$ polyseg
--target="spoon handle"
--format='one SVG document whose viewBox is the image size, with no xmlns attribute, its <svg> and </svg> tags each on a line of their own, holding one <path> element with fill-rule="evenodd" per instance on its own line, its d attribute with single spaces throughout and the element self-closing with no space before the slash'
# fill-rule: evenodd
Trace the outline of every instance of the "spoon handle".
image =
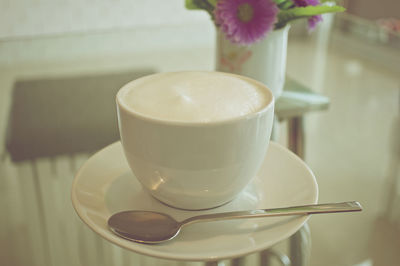
<svg viewBox="0 0 400 266">
<path fill-rule="evenodd" d="M 198 222 L 224 220 L 246 218 L 268 217 L 279 216 L 302 215 L 325 213 L 350 212 L 361 211 L 362 207 L 359 202 L 353 201 L 349 202 L 337 203 L 321 204 L 317 204 L 297 206 L 280 208 L 268 209 L 264 209 L 245 211 L 230 212 L 211 214 L 201 215 L 192 217 L 185 220 L 181 222 L 181 225 L 185 225 Z"/>
</svg>

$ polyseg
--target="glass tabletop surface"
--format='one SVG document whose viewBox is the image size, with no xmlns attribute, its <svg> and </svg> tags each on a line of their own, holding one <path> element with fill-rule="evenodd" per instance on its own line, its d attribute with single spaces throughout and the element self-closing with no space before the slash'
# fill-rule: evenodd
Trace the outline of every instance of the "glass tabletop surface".
<svg viewBox="0 0 400 266">
<path fill-rule="evenodd" d="M 131 80 L 150 73 L 186 70 L 213 70 L 215 61 L 215 33 L 212 27 L 179 25 L 175 26 L 133 28 L 8 39 L 0 39 L 0 146 L 1 150 L 0 173 L 0 264 L 9 265 L 199 265 L 200 262 L 175 262 L 148 257 L 130 252 L 108 243 L 93 232 L 78 218 L 72 207 L 70 196 L 73 177 L 79 168 L 94 152 L 119 139 L 115 110 L 114 96 L 119 87 Z M 295 115 L 304 115 L 305 161 L 315 174 L 319 187 L 319 202 L 324 203 L 357 200 L 365 207 L 361 213 L 313 216 L 309 221 L 312 244 L 309 265 L 398 265 L 400 242 L 400 48 L 399 36 L 364 21 L 347 16 L 337 16 L 309 35 L 302 24 L 296 24 L 290 30 L 287 59 L 287 90 L 277 102 L 277 112 L 282 114 L 277 141 L 287 146 L 287 119 Z M 250 255 L 240 262 L 255 265 L 256 255 Z M 287 242 L 276 245 L 276 249 L 288 252 Z"/>
</svg>

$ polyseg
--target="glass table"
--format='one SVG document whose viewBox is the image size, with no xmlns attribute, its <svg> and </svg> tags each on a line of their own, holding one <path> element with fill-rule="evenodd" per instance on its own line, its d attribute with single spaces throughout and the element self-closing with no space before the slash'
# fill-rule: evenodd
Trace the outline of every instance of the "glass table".
<svg viewBox="0 0 400 266">
<path fill-rule="evenodd" d="M 205 34 L 197 36 L 192 29 L 183 25 L 173 27 L 117 30 L 110 32 L 92 32 L 7 40 L 0 40 L 0 135 L 1 139 L 0 192 L 2 218 L 0 222 L 0 262 L 10 265 L 199 265 L 201 262 L 172 262 L 131 253 L 108 243 L 93 233 L 76 216 L 70 203 L 70 189 L 73 176 L 79 167 L 93 152 L 118 138 L 117 126 L 108 126 L 115 122 L 113 103 L 103 86 L 119 87 L 120 83 L 146 73 L 195 69 L 211 71 L 214 67 L 214 32 L 198 26 Z M 360 201 L 366 209 L 360 214 L 340 214 L 312 217 L 308 223 L 311 233 L 312 247 L 309 258 L 295 257 L 286 241 L 273 247 L 274 255 L 287 262 L 285 253 L 296 262 L 313 265 L 395 265 L 399 260 L 398 226 L 400 222 L 399 203 L 399 156 L 398 152 L 399 138 L 399 82 L 400 56 L 397 35 L 383 31 L 375 25 L 346 16 L 337 16 L 331 24 L 310 36 L 303 33 L 302 27 L 292 27 L 288 49 L 287 90 L 277 103 L 277 131 L 274 139 L 293 150 L 303 158 L 315 173 L 320 189 L 320 202 Z M 267 264 L 272 253 L 265 252 L 260 254 L 253 254 L 237 260 L 218 262 L 233 265 Z M 43 138 L 46 143 L 61 143 L 59 121 L 70 122 L 69 136 L 80 141 L 58 150 L 58 145 L 43 145 Z M 77 95 L 88 97 L 97 95 L 92 108 L 82 110 L 79 103 L 69 104 Z M 10 110 L 39 108 L 41 115 L 33 116 L 29 123 Z M 51 85 L 55 81 L 71 89 L 71 93 L 58 94 Z M 53 93 L 52 98 L 29 93 L 32 86 L 44 89 L 46 95 Z M 92 116 L 92 126 L 84 130 L 82 123 Z M 98 90 L 93 90 L 93 80 L 102 80 Z M 96 140 L 90 139 L 94 129 L 101 133 Z M 22 150 L 39 152 L 23 156 L 18 152 Z M 48 106 L 65 111 L 49 113 Z M 40 134 L 45 127 L 52 130 L 49 135 Z M 306 238 L 298 235 L 295 245 Z M 93 114 L 100 114 L 100 119 L 93 119 Z M 87 139 L 95 142 L 88 146 Z M 79 111 L 78 117 L 71 111 Z M 40 121 L 43 116 L 49 119 Z M 14 122 L 11 127 L 10 116 Z M 40 128 L 36 122 L 42 122 Z"/>
</svg>

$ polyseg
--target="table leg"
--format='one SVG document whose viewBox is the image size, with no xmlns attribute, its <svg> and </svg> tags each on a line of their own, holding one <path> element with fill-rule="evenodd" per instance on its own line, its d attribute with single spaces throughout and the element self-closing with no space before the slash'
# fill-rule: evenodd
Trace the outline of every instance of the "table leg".
<svg viewBox="0 0 400 266">
<path fill-rule="evenodd" d="M 306 266 L 308 263 L 310 255 L 311 247 L 311 239 L 309 227 L 307 223 L 305 223 L 292 237 L 291 235 L 289 246 L 290 244 L 290 256 L 291 266 Z"/>
<path fill-rule="evenodd" d="M 290 118 L 288 121 L 288 143 L 289 149 L 299 156 L 300 158 L 304 159 L 304 131 L 303 118 L 304 117 L 300 116 L 298 117 Z"/>
<path fill-rule="evenodd" d="M 272 264 L 272 260 L 270 259 L 274 258 L 283 266 L 291 266 L 291 262 L 289 258 L 284 253 L 276 251 L 272 249 L 268 249 L 261 252 L 260 253 L 260 261 L 259 265 L 262 266 L 267 266 L 274 265 L 276 264 Z"/>
<path fill-rule="evenodd" d="M 298 230 L 290 239 L 290 258 L 292 266 L 305 266 L 308 262 L 310 254 L 311 242 L 310 232 L 307 222 L 303 227 Z M 288 143 L 289 149 L 299 156 L 300 158 L 304 159 L 305 152 L 304 147 L 304 125 L 303 116 L 298 116 L 300 117 L 295 117 L 288 120 Z"/>
<path fill-rule="evenodd" d="M 230 266 L 245 266 L 246 264 L 245 257 L 238 257 L 240 258 L 235 258 L 230 260 Z"/>
</svg>

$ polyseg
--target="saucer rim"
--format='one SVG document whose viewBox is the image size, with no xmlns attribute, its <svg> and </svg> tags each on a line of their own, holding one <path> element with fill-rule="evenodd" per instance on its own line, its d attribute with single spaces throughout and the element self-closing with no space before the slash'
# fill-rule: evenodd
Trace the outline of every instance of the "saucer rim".
<svg viewBox="0 0 400 266">
<path fill-rule="evenodd" d="M 76 188 L 82 174 L 91 161 L 95 160 L 98 155 L 113 147 L 121 144 L 119 140 L 103 148 L 89 157 L 81 166 L 74 177 L 71 188 L 71 198 L 73 207 L 81 220 L 94 232 L 111 243 L 128 250 L 140 254 L 157 258 L 181 261 L 212 261 L 228 259 L 244 256 L 264 250 L 281 241 L 287 239 L 297 232 L 309 219 L 311 215 L 305 215 L 295 218 L 298 220 L 298 224 L 282 234 L 279 240 L 272 244 L 253 246 L 249 248 L 241 249 L 239 252 L 235 251 L 227 252 L 220 256 L 209 256 L 189 255 L 157 250 L 153 250 L 147 245 L 120 238 L 108 231 L 109 229 L 107 224 L 105 227 L 100 227 L 95 224 L 85 214 L 85 210 L 81 209 L 77 194 L 76 193 Z M 318 184 L 314 174 L 308 165 L 294 153 L 288 149 L 274 141 L 270 141 L 269 145 L 281 150 L 293 159 L 301 163 L 310 175 L 311 182 L 313 186 L 314 193 L 312 196 L 312 201 L 306 204 L 315 204 L 318 202 L 319 194 Z M 255 182 L 256 178 L 255 178 L 250 182 Z M 193 210 L 189 210 L 188 211 L 193 212 Z"/>
</svg>

